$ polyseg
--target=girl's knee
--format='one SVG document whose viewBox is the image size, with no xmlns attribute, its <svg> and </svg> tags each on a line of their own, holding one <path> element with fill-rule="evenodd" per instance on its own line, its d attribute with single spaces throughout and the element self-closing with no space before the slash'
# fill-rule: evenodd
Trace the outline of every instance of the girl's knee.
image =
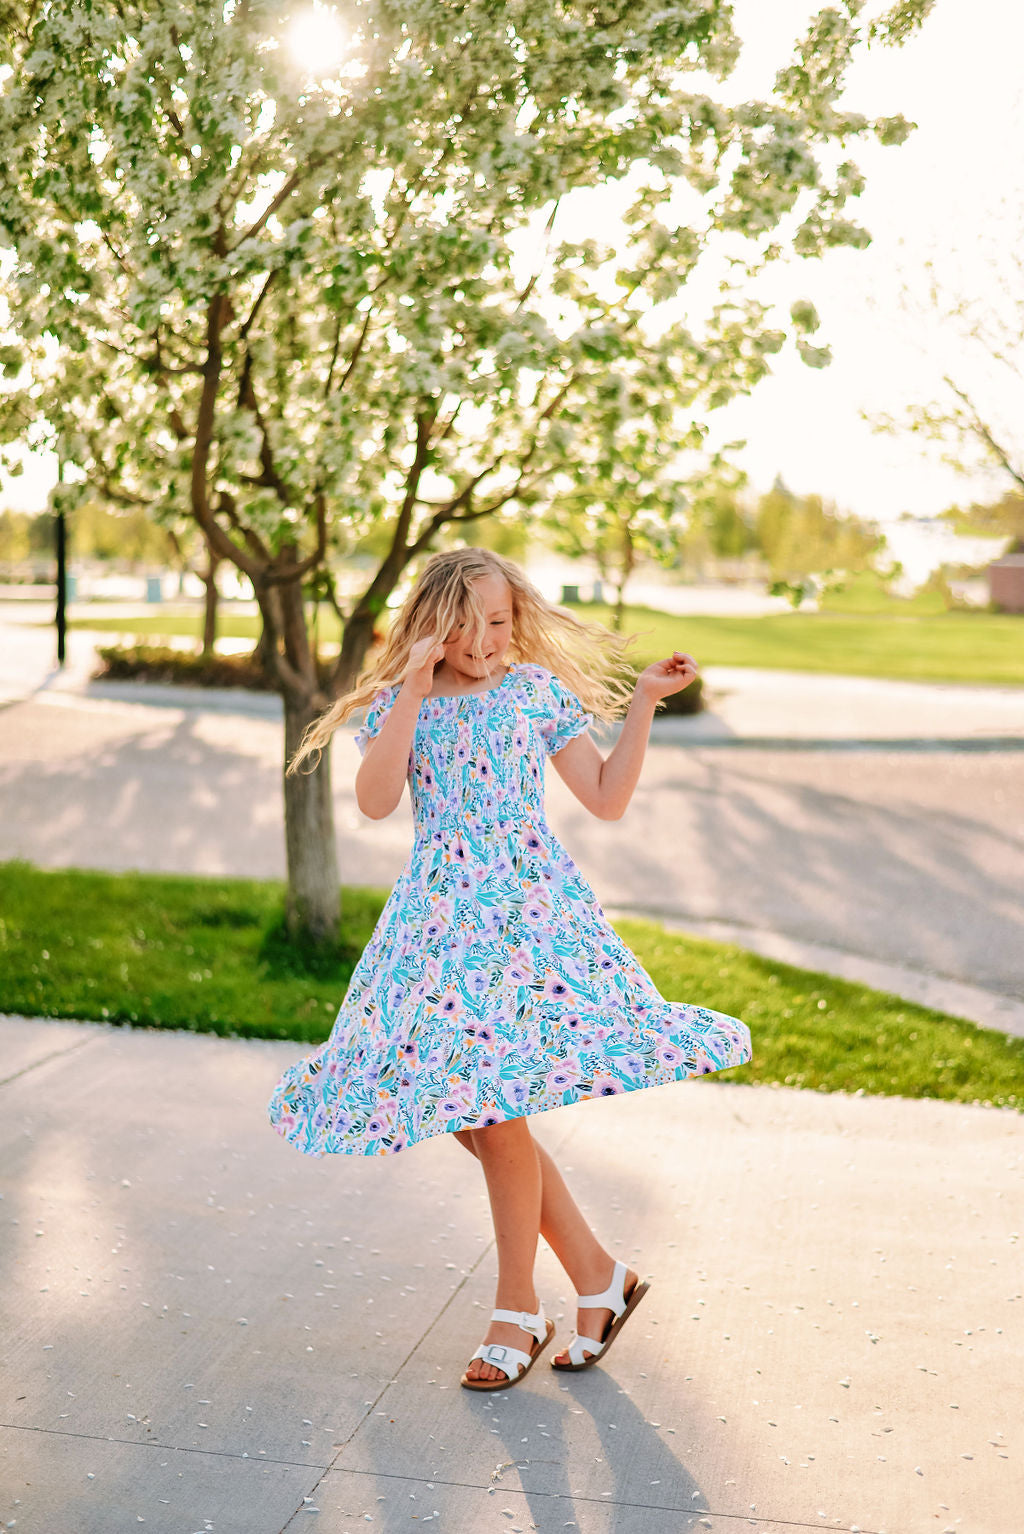
<svg viewBox="0 0 1024 1534">
<path fill-rule="evenodd" d="M 529 1126 L 525 1118 L 515 1118 L 470 1131 L 473 1137 L 473 1147 L 476 1154 L 480 1155 L 490 1151 L 515 1148 L 533 1143 Z"/>
</svg>

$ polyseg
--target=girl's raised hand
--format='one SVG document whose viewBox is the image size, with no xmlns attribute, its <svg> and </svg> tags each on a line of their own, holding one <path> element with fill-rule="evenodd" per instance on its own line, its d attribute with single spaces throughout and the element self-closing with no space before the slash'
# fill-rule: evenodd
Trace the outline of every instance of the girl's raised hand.
<svg viewBox="0 0 1024 1534">
<path fill-rule="evenodd" d="M 444 659 L 444 646 L 434 634 L 417 641 L 411 646 L 410 653 L 403 677 L 403 685 L 424 696 L 428 695 L 432 687 L 434 670 L 437 664 Z"/>
<path fill-rule="evenodd" d="M 654 700 L 680 692 L 694 681 L 698 673 L 697 663 L 692 656 L 675 650 L 670 658 L 652 663 L 639 674 L 636 685 L 637 693 Z"/>
</svg>

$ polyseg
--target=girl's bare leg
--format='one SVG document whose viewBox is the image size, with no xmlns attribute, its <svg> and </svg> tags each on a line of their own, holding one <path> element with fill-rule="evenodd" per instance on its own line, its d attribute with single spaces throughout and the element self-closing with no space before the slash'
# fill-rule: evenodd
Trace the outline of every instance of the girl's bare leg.
<svg viewBox="0 0 1024 1534">
<path fill-rule="evenodd" d="M 578 1293 L 600 1293 L 607 1287 L 613 1276 L 615 1260 L 598 1240 L 572 1196 L 559 1170 L 548 1152 L 531 1137 L 541 1175 L 540 1231 L 560 1261 Z M 580 1335 L 600 1338 L 612 1316 L 611 1310 L 587 1308 L 577 1312 L 577 1330 Z M 479 1156 L 480 1136 L 490 1134 L 493 1130 L 456 1132 L 456 1137 L 464 1147 Z M 627 1293 L 637 1280 L 638 1274 L 630 1268 L 626 1280 Z M 527 1120 L 509 1121 L 522 1124 L 529 1136 Z M 557 1355 L 559 1361 L 568 1361 L 567 1353 Z M 495 1370 L 482 1377 L 496 1377 Z"/>
<path fill-rule="evenodd" d="M 536 1313 L 538 1306 L 533 1275 L 541 1212 L 541 1174 L 536 1147 L 525 1119 L 514 1119 L 484 1129 L 464 1132 L 473 1136 L 471 1148 L 481 1162 L 487 1185 L 495 1231 L 498 1260 L 497 1308 Z M 483 1341 L 531 1352 L 535 1339 L 513 1323 L 491 1321 Z M 467 1377 L 487 1381 L 505 1378 L 503 1371 L 477 1358 L 467 1368 Z"/>
</svg>

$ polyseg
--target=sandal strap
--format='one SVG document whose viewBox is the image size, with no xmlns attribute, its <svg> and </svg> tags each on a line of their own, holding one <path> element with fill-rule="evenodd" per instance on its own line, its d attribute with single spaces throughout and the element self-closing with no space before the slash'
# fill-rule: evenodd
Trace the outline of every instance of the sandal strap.
<svg viewBox="0 0 1024 1534">
<path fill-rule="evenodd" d="M 544 1341 L 547 1335 L 547 1325 L 542 1304 L 537 1313 L 517 1312 L 505 1309 L 494 1309 L 491 1314 L 491 1320 L 511 1323 L 532 1334 L 538 1343 Z"/>
<path fill-rule="evenodd" d="M 509 1380 L 515 1379 L 528 1368 L 531 1362 L 531 1355 L 517 1349 L 496 1344 L 480 1346 L 472 1359 L 481 1359 L 506 1374 Z"/>
<path fill-rule="evenodd" d="M 584 1353 L 589 1353 L 595 1357 L 599 1357 L 603 1350 L 605 1344 L 600 1341 L 584 1336 L 574 1335 L 569 1344 L 567 1351 L 572 1363 L 578 1366 L 585 1362 Z"/>
<path fill-rule="evenodd" d="M 577 1300 L 578 1308 L 611 1309 L 615 1317 L 621 1316 L 627 1305 L 624 1290 L 628 1267 L 620 1261 L 616 1261 L 612 1279 L 608 1287 L 603 1293 L 595 1295 L 578 1295 Z"/>
</svg>

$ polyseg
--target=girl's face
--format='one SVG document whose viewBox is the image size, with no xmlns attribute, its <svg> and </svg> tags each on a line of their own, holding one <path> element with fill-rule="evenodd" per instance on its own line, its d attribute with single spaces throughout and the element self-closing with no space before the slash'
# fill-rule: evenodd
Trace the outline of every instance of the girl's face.
<svg viewBox="0 0 1024 1534">
<path fill-rule="evenodd" d="M 474 590 L 483 610 L 484 626 L 482 638 L 477 638 L 472 627 L 459 622 L 444 639 L 445 667 L 465 683 L 484 681 L 500 667 L 512 636 L 512 593 L 503 575 L 495 574 L 482 577 L 474 583 Z"/>
</svg>

